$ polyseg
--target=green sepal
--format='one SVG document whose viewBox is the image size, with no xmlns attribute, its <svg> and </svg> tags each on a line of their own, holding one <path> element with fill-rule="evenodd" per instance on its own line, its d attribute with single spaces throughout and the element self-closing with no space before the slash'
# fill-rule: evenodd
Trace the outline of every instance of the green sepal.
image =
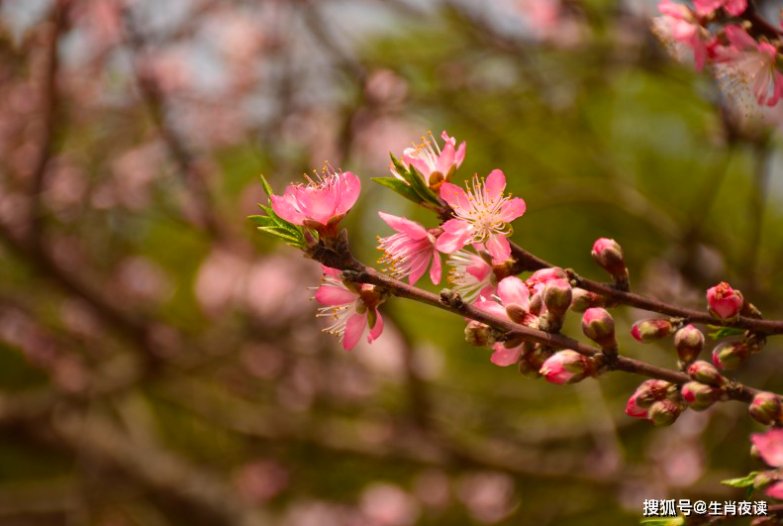
<svg viewBox="0 0 783 526">
<path fill-rule="evenodd" d="M 709 337 L 714 340 L 719 340 L 727 337 L 738 336 L 743 335 L 745 331 L 744 329 L 733 327 L 729 327 L 712 325 L 708 325 L 708 328 L 712 330 L 709 333 Z"/>
</svg>

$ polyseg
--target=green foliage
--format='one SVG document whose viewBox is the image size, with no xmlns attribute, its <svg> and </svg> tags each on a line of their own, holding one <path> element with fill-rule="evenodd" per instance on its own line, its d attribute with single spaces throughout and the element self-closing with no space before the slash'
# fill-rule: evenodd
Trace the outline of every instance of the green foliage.
<svg viewBox="0 0 783 526">
<path fill-rule="evenodd" d="M 296 248 L 303 249 L 306 247 L 306 243 L 303 228 L 297 225 L 292 224 L 279 217 L 270 206 L 264 205 L 259 203 L 259 207 L 265 212 L 265 215 L 252 215 L 248 218 L 256 225 L 257 229 L 279 239 Z M 265 193 L 269 196 L 273 195 L 273 190 L 264 176 L 260 174 L 260 180 Z"/>
</svg>

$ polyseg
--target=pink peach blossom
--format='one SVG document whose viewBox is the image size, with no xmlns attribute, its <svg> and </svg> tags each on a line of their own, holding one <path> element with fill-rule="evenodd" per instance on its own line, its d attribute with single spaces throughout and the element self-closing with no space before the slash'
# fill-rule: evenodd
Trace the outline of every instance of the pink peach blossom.
<svg viewBox="0 0 783 526">
<path fill-rule="evenodd" d="M 503 195 L 506 185 L 506 178 L 501 170 L 495 169 L 484 181 L 475 176 L 467 191 L 451 183 L 442 183 L 440 190 L 440 196 L 453 210 L 455 217 L 443 223 L 444 233 L 439 237 L 436 245 L 439 250 L 446 253 L 452 253 L 470 243 L 486 243 L 488 250 L 499 250 L 508 243 L 506 236 L 512 232 L 510 223 L 525 213 L 526 205 L 522 198 L 513 198 Z"/>
<path fill-rule="evenodd" d="M 434 189 L 439 188 L 442 183 L 448 179 L 464 161 L 467 143 L 463 142 L 457 147 L 455 138 L 448 135 L 444 130 L 441 135 L 445 145 L 441 148 L 431 134 L 423 139 L 421 145 L 404 149 L 402 159 L 405 164 L 414 168 L 423 176 L 425 184 Z M 399 179 L 405 179 L 392 168 L 392 174 Z"/>
<path fill-rule="evenodd" d="M 317 289 L 314 297 L 322 306 L 318 312 L 318 317 L 332 317 L 334 322 L 324 330 L 340 337 L 344 350 L 351 350 L 359 341 L 366 327 L 370 328 L 368 339 L 370 343 L 379 337 L 383 330 L 383 320 L 378 309 L 383 300 L 381 296 L 374 285 L 362 284 L 349 288 L 340 279 L 340 270 L 323 266 L 323 284 Z"/>
<path fill-rule="evenodd" d="M 772 467 L 777 468 L 783 468 L 783 429 L 772 429 L 764 433 L 753 434 L 750 438 L 756 447 L 763 460 Z M 778 481 L 766 489 L 766 494 L 777 499 L 783 499 L 783 481 Z"/>
<path fill-rule="evenodd" d="M 351 172 L 343 172 L 329 171 L 317 176 L 315 180 L 308 178 L 308 184 L 289 184 L 282 196 L 272 195 L 270 198 L 274 212 L 283 219 L 293 224 L 313 228 L 325 235 L 334 235 L 337 224 L 357 201 L 361 186 L 359 178 Z"/>
<path fill-rule="evenodd" d="M 705 16 L 710 15 L 722 7 L 730 16 L 738 16 L 747 9 L 747 0 L 694 0 L 695 11 L 701 16 Z"/>
<path fill-rule="evenodd" d="M 701 25 L 698 20 L 695 13 L 686 5 L 677 3 L 670 0 L 661 0 L 658 5 L 658 9 L 661 15 L 653 20 L 653 28 L 657 35 L 666 43 L 676 43 L 684 45 L 692 50 L 696 69 L 701 70 L 705 65 L 713 39 Z"/>
<path fill-rule="evenodd" d="M 379 217 L 398 233 L 379 239 L 379 248 L 385 253 L 381 261 L 391 265 L 393 275 L 400 278 L 407 277 L 410 284 L 415 284 L 430 266 L 430 280 L 437 285 L 441 279 L 442 269 L 441 256 L 435 248 L 436 237 L 421 225 L 408 219 L 383 212 L 379 212 Z"/>
<path fill-rule="evenodd" d="M 730 45 L 717 47 L 715 62 L 719 64 L 719 73 L 724 75 L 745 85 L 750 89 L 760 105 L 774 106 L 783 96 L 783 76 L 777 67 L 778 48 L 766 41 L 759 42 L 752 37 L 741 27 L 737 25 L 728 25 L 723 29 Z"/>
<path fill-rule="evenodd" d="M 453 285 L 453 290 L 459 293 L 464 300 L 471 301 L 477 297 L 482 296 L 486 298 L 490 297 L 495 291 L 495 279 L 493 266 L 501 265 L 509 261 L 511 254 L 510 246 L 507 241 L 488 246 L 478 243 L 472 247 L 477 253 L 464 250 L 459 250 L 450 255 L 447 264 L 452 267 L 449 278 Z"/>
</svg>

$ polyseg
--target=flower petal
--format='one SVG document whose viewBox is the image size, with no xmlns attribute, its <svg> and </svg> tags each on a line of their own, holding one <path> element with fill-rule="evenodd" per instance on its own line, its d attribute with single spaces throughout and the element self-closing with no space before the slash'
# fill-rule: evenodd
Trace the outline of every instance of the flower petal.
<svg viewBox="0 0 783 526">
<path fill-rule="evenodd" d="M 443 182 L 440 188 L 440 197 L 450 206 L 456 211 L 466 211 L 470 210 L 471 206 L 466 193 L 461 187 L 447 182 Z"/>
<path fill-rule="evenodd" d="M 521 345 L 513 348 L 506 348 L 502 343 L 498 343 L 493 346 L 493 352 L 490 359 L 492 364 L 502 367 L 507 367 L 516 364 L 520 359 L 522 352 Z"/>
<path fill-rule="evenodd" d="M 349 304 L 357 299 L 357 295 L 347 289 L 330 285 L 321 285 L 317 290 L 314 297 L 321 305 L 328 306 L 332 306 Z"/>
<path fill-rule="evenodd" d="M 288 222 L 297 225 L 302 225 L 305 218 L 305 216 L 297 211 L 292 204 L 292 197 L 287 191 L 283 196 L 271 195 L 270 198 L 272 208 L 276 215 Z"/>
<path fill-rule="evenodd" d="M 337 176 L 340 183 L 337 186 L 340 192 L 338 198 L 335 210 L 336 215 L 342 215 L 348 212 L 354 205 L 358 199 L 361 188 L 360 178 L 351 172 L 345 172 Z"/>
<path fill-rule="evenodd" d="M 522 216 L 526 210 L 526 202 L 521 198 L 513 198 L 503 204 L 500 213 L 502 219 L 506 222 L 510 222 Z"/>
<path fill-rule="evenodd" d="M 773 429 L 765 433 L 755 434 L 751 437 L 753 443 L 757 448 L 761 456 L 766 463 L 773 467 L 783 467 L 783 429 Z"/>
<path fill-rule="evenodd" d="M 506 179 L 504 173 L 499 169 L 494 169 L 486 179 L 484 187 L 488 201 L 492 202 L 496 201 L 501 197 L 506 186 Z"/>
<path fill-rule="evenodd" d="M 503 234 L 498 234 L 491 237 L 486 244 L 486 249 L 492 258 L 494 264 L 501 264 L 510 259 L 511 253 L 511 248 L 508 239 Z"/>
<path fill-rule="evenodd" d="M 441 256 L 437 251 L 433 250 L 432 257 L 432 261 L 429 274 L 431 279 L 432 283 L 436 285 L 440 283 L 442 276 L 442 267 Z"/>
<path fill-rule="evenodd" d="M 372 343 L 375 340 L 381 335 L 384 327 L 383 319 L 378 309 L 376 307 L 375 312 L 375 317 L 376 321 L 374 327 L 372 327 L 368 335 L 368 342 Z"/>
<path fill-rule="evenodd" d="M 518 305 L 527 311 L 529 305 L 529 289 L 521 279 L 513 276 L 505 278 L 498 283 L 498 295 L 502 300 L 504 305 L 508 306 L 513 304 Z"/>
<path fill-rule="evenodd" d="M 464 247 L 470 239 L 471 236 L 470 225 L 462 221 L 455 219 L 451 219 L 442 225 L 444 231 L 438 238 L 435 245 L 436 249 L 444 253 L 451 253 Z"/>
<path fill-rule="evenodd" d="M 765 492 L 767 495 L 776 499 L 783 500 L 783 482 L 778 482 L 767 488 Z"/>
<path fill-rule="evenodd" d="M 415 240 L 419 240 L 428 236 L 428 232 L 424 227 L 413 221 L 405 218 L 379 211 L 378 214 L 384 222 L 397 232 L 402 233 Z"/>
<path fill-rule="evenodd" d="M 367 323 L 367 314 L 357 314 L 353 315 L 347 320 L 343 337 L 342 345 L 345 350 L 350 350 L 354 348 L 358 342 L 362 334 Z"/>
</svg>

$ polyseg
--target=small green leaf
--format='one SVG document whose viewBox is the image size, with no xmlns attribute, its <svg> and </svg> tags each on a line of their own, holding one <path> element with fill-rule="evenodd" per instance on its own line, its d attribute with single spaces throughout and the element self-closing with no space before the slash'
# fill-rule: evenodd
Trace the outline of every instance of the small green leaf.
<svg viewBox="0 0 783 526">
<path fill-rule="evenodd" d="M 428 186 L 424 182 L 424 177 L 417 171 L 415 167 L 411 166 L 409 169 L 409 179 L 413 188 L 423 199 L 440 206 L 442 204 L 440 200 Z"/>
<path fill-rule="evenodd" d="M 755 479 L 758 473 L 759 472 L 754 471 L 743 477 L 739 478 L 729 479 L 721 481 L 721 484 L 737 488 L 753 487 Z"/>
<path fill-rule="evenodd" d="M 712 330 L 709 334 L 710 338 L 714 340 L 718 340 L 727 337 L 743 335 L 745 331 L 744 329 L 732 327 L 727 327 L 711 325 L 708 325 L 708 328 Z"/>
<path fill-rule="evenodd" d="M 379 177 L 373 178 L 371 180 L 394 191 L 403 197 L 412 201 L 417 204 L 421 204 L 423 200 L 409 185 L 399 179 L 387 177 Z"/>
<path fill-rule="evenodd" d="M 260 174 L 259 177 L 263 188 L 267 196 L 272 196 L 273 192 L 272 188 L 263 174 Z"/>
</svg>

